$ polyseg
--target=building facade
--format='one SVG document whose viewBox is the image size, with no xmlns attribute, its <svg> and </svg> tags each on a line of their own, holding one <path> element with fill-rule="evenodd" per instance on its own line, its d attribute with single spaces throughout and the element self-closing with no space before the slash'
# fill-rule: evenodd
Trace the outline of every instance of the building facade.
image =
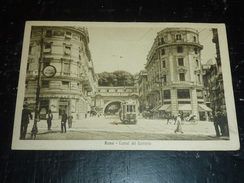
<svg viewBox="0 0 244 183">
<path fill-rule="evenodd" d="M 148 90 L 147 72 L 146 70 L 145 70 L 143 70 L 139 72 L 137 80 L 136 79 L 137 83 L 138 91 L 139 95 L 138 99 L 139 103 L 139 112 L 141 113 L 149 108 L 148 102 L 146 96 L 146 94 Z"/>
<path fill-rule="evenodd" d="M 115 105 L 116 107 L 117 108 L 113 110 L 116 112 L 120 109 L 120 104 L 129 101 L 134 101 L 138 109 L 139 105 L 138 100 L 138 90 L 136 86 L 115 86 L 117 87 L 109 86 L 98 86 L 96 90 L 95 95 L 94 105 L 96 109 L 96 113 L 104 115 L 110 115 L 112 111 L 111 111 L 110 107 L 111 105 Z"/>
<path fill-rule="evenodd" d="M 39 111 L 41 116 L 44 116 L 49 108 L 54 115 L 54 119 L 59 119 L 63 111 L 64 110 L 75 119 L 82 119 L 90 109 L 91 93 L 97 85 L 97 80 L 94 69 L 90 51 L 88 46 L 89 42 L 89 37 L 87 29 L 82 27 L 72 27 L 44 26 L 46 27 L 37 26 L 32 28 L 30 40 L 28 60 L 27 66 L 26 81 L 25 102 L 30 106 L 36 103 L 35 99 L 38 86 L 38 79 L 39 67 L 40 69 L 40 80 L 39 78 L 40 94 Z M 44 69 L 51 66 L 55 71 L 55 75 L 51 77 L 46 76 L 43 72 Z"/>
<path fill-rule="evenodd" d="M 157 33 L 158 34 L 152 46 L 147 58 L 146 68 L 148 76 L 149 91 L 147 95 L 147 99 L 151 110 L 154 114 L 154 116 L 159 117 L 165 114 L 175 115 L 180 113 L 185 117 L 191 114 L 196 115 L 197 119 L 203 120 L 207 120 L 208 113 L 212 110 L 206 106 L 205 99 L 203 92 L 204 88 L 201 63 L 201 51 L 203 48 L 199 41 L 199 34 L 196 30 L 189 28 L 167 28 Z"/>
<path fill-rule="evenodd" d="M 224 88 L 222 72 L 222 67 L 220 54 L 219 45 L 218 34 L 217 29 L 212 29 L 213 34 L 213 38 L 212 40 L 216 47 L 216 54 L 215 61 L 210 61 L 203 65 L 204 73 L 204 83 L 206 90 L 206 95 L 209 101 L 209 107 L 213 110 L 213 114 L 214 114 L 218 111 L 220 111 L 224 113 L 226 113 L 226 105 L 224 92 Z"/>
</svg>

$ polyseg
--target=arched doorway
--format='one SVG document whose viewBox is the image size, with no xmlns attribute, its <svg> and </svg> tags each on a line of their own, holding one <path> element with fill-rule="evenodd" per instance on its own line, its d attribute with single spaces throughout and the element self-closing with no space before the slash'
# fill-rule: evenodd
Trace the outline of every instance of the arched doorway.
<svg viewBox="0 0 244 183">
<path fill-rule="evenodd" d="M 109 103 L 108 103 L 104 109 L 104 113 L 106 116 L 110 116 L 117 115 L 119 110 L 121 106 L 121 102 L 119 101 L 114 101 Z"/>
</svg>

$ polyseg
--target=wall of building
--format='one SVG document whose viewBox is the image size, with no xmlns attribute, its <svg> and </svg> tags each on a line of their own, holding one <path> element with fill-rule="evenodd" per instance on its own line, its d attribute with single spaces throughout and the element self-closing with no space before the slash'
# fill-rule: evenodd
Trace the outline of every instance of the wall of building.
<svg viewBox="0 0 244 183">
<path fill-rule="evenodd" d="M 208 113 L 199 108 L 199 104 L 205 105 L 203 94 L 203 88 L 204 88 L 202 75 L 201 60 L 201 49 L 203 49 L 199 42 L 199 36 L 197 31 L 193 29 L 183 28 L 168 28 L 159 32 L 148 55 L 146 67 L 148 75 L 149 87 L 149 91 L 147 95 L 148 102 L 150 106 L 154 107 L 158 105 L 170 104 L 170 111 L 165 111 L 174 115 L 181 113 L 184 113 L 184 115 L 193 114 L 202 119 L 204 118 L 202 112 L 204 112 L 204 116 Z M 163 95 L 168 92 L 167 96 Z"/>
<path fill-rule="evenodd" d="M 36 96 L 38 68 L 41 67 L 41 71 L 47 66 L 50 65 L 54 66 L 56 70 L 56 74 L 52 77 L 46 77 L 41 72 L 40 86 L 40 112 L 43 117 L 48 109 L 52 111 L 55 119 L 59 119 L 63 110 L 64 110 L 75 119 L 81 119 L 85 117 L 90 108 L 89 98 L 88 94 L 96 85 L 96 79 L 91 58 L 90 52 L 88 47 L 89 39 L 87 31 L 85 28 L 73 27 L 33 27 L 31 34 L 29 53 L 27 69 L 25 102 L 33 106 Z"/>
</svg>

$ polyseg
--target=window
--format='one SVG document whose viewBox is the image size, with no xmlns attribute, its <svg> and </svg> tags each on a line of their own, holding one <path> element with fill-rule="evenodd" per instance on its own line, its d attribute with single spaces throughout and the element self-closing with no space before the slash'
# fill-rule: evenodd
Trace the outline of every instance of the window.
<svg viewBox="0 0 244 183">
<path fill-rule="evenodd" d="M 63 66 L 63 72 L 66 74 L 70 74 L 70 64 L 69 63 L 65 63 L 63 64 L 64 68 Z"/>
<path fill-rule="evenodd" d="M 200 75 L 201 74 L 197 74 L 197 78 L 198 82 L 201 82 Z"/>
<path fill-rule="evenodd" d="M 135 105 L 127 105 L 127 112 L 135 112 Z"/>
<path fill-rule="evenodd" d="M 195 48 L 194 49 L 195 54 L 198 54 L 198 50 L 199 49 Z"/>
<path fill-rule="evenodd" d="M 199 99 L 203 99 L 203 94 L 202 90 L 196 90 L 197 94 L 197 98 Z"/>
<path fill-rule="evenodd" d="M 51 53 L 51 48 L 52 48 L 51 44 L 45 44 L 44 47 L 43 53 L 46 54 Z"/>
<path fill-rule="evenodd" d="M 178 104 L 191 104 L 191 102 L 189 101 L 178 101 Z"/>
<path fill-rule="evenodd" d="M 176 40 L 181 40 L 181 35 L 179 34 L 176 35 Z"/>
<path fill-rule="evenodd" d="M 182 58 L 178 58 L 178 65 L 180 66 L 184 66 L 184 59 Z"/>
<path fill-rule="evenodd" d="M 72 33 L 70 32 L 66 32 L 65 36 L 66 37 L 64 38 L 71 39 L 72 35 Z"/>
<path fill-rule="evenodd" d="M 43 62 L 43 68 L 44 68 L 50 65 L 50 61 L 47 61 Z"/>
<path fill-rule="evenodd" d="M 30 63 L 27 63 L 27 67 L 26 71 L 28 72 L 29 71 Z"/>
<path fill-rule="evenodd" d="M 165 55 L 165 49 L 162 49 L 161 51 L 161 55 Z"/>
<path fill-rule="evenodd" d="M 170 99 L 171 98 L 170 94 L 170 90 L 164 90 L 164 99 Z"/>
<path fill-rule="evenodd" d="M 67 55 L 71 55 L 71 46 L 65 46 L 64 49 L 65 54 Z"/>
<path fill-rule="evenodd" d="M 52 37 L 52 30 L 46 30 L 46 37 Z"/>
<path fill-rule="evenodd" d="M 179 73 L 179 80 L 181 81 L 185 81 L 185 73 Z"/>
<path fill-rule="evenodd" d="M 165 42 L 164 38 L 161 38 L 161 44 L 164 44 Z"/>
<path fill-rule="evenodd" d="M 177 89 L 177 97 L 180 99 L 190 98 L 190 93 L 189 89 Z"/>
<path fill-rule="evenodd" d="M 196 60 L 196 66 L 199 67 L 199 62 L 200 61 Z"/>
<path fill-rule="evenodd" d="M 49 81 L 44 80 L 43 82 L 42 80 L 42 88 L 49 88 Z"/>
<path fill-rule="evenodd" d="M 167 76 L 165 75 L 163 75 L 162 80 L 163 78 L 163 83 L 166 83 L 167 81 Z"/>
<path fill-rule="evenodd" d="M 69 89 L 69 82 L 65 81 L 62 81 L 62 89 Z"/>
<path fill-rule="evenodd" d="M 162 62 L 162 67 L 165 68 L 166 66 L 166 61 L 164 59 Z"/>
<path fill-rule="evenodd" d="M 64 36 L 64 32 L 62 31 L 54 31 L 53 36 Z"/>
<path fill-rule="evenodd" d="M 50 65 L 51 59 L 47 58 L 44 58 L 43 61 L 43 68 L 44 68 L 49 65 Z"/>
<path fill-rule="evenodd" d="M 196 43 L 196 36 L 193 36 L 193 42 Z"/>
<path fill-rule="evenodd" d="M 177 49 L 178 54 L 179 53 L 183 53 L 183 47 L 182 46 L 178 46 Z"/>
</svg>

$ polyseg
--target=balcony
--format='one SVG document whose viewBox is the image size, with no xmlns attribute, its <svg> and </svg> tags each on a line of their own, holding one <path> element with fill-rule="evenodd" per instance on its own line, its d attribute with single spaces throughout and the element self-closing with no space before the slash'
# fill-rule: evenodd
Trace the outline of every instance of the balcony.
<svg viewBox="0 0 244 183">
<path fill-rule="evenodd" d="M 88 76 L 83 76 L 83 80 L 81 82 L 85 90 L 87 90 L 89 92 L 93 90 L 93 87 L 91 86 L 93 86 L 91 81 L 90 80 Z"/>
</svg>

